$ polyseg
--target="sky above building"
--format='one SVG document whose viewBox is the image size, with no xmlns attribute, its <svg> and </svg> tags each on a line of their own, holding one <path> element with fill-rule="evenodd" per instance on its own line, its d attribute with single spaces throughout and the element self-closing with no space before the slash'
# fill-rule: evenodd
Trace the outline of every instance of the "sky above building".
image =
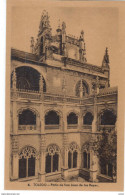
<svg viewBox="0 0 125 195">
<path fill-rule="evenodd" d="M 60 25 L 64 20 L 66 24 L 66 33 L 74 36 L 79 37 L 82 29 L 84 32 L 84 37 L 86 45 L 86 54 L 87 62 L 99 66 L 101 66 L 106 47 L 108 47 L 109 53 L 110 64 L 111 72 L 110 78 L 112 87 L 113 86 L 117 85 L 118 78 L 117 77 L 118 61 L 118 37 L 119 15 L 118 8 L 114 7 L 56 7 L 45 7 L 13 7 L 12 12 L 11 27 L 12 25 L 11 34 L 11 46 L 16 49 L 24 51 L 30 52 L 30 40 L 33 35 L 36 41 L 41 17 L 43 9 L 47 11 L 50 17 L 50 23 L 52 30 L 52 34 L 54 35 L 58 26 L 60 19 Z"/>
</svg>

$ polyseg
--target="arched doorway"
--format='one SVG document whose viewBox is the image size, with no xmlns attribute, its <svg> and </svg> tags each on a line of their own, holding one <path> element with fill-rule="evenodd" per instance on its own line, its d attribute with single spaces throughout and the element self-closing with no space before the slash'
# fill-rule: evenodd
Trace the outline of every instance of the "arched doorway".
<svg viewBox="0 0 125 195">
<path fill-rule="evenodd" d="M 67 124 L 70 125 L 74 124 L 78 124 L 78 116 L 74 113 L 73 112 L 69 113 L 69 115 L 67 117 Z"/>
<path fill-rule="evenodd" d="M 19 114 L 19 125 L 36 125 L 36 114 L 29 109 L 26 109 L 22 111 L 23 112 Z"/>
<path fill-rule="evenodd" d="M 36 150 L 32 147 L 28 146 L 24 148 L 23 148 L 19 154 L 19 178 L 23 178 L 28 177 L 35 176 L 35 172 L 36 172 L 35 168 L 36 162 Z"/>
<path fill-rule="evenodd" d="M 74 142 L 70 144 L 68 154 L 68 167 L 69 169 L 73 168 L 77 168 L 78 164 L 78 145 Z"/>
<path fill-rule="evenodd" d="M 83 124 L 86 125 L 92 125 L 93 117 L 92 113 L 91 112 L 87 112 L 83 118 Z"/>
<path fill-rule="evenodd" d="M 55 144 L 51 144 L 53 145 L 48 146 L 46 153 L 46 166 L 45 170 L 46 168 L 46 173 L 57 172 L 60 170 L 60 151 L 59 147 Z"/>
<path fill-rule="evenodd" d="M 18 118 L 18 130 L 36 130 L 37 126 L 37 118 L 36 113 L 28 108 L 23 110 L 19 113 Z"/>
<path fill-rule="evenodd" d="M 48 125 L 59 125 L 59 121 L 60 123 L 59 119 L 60 119 L 58 114 L 56 113 L 58 112 L 56 112 L 52 110 L 53 111 L 49 111 L 45 116 L 45 124 Z"/>
<path fill-rule="evenodd" d="M 115 125 L 116 121 L 116 115 L 110 110 L 104 110 L 104 111 L 101 116 L 100 119 L 101 126 L 102 125 Z"/>
</svg>

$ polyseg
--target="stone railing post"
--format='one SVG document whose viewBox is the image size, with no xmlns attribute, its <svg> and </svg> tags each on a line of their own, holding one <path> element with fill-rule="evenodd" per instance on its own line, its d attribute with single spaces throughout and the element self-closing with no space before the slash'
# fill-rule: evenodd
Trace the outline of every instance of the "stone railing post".
<svg viewBox="0 0 125 195">
<path fill-rule="evenodd" d="M 12 141 L 11 139 L 12 143 L 11 141 L 12 145 L 11 144 L 12 149 L 12 172 L 11 179 L 13 180 L 17 180 L 19 177 L 18 172 L 19 174 L 19 162 L 18 149 L 19 149 L 18 146 L 18 137 L 16 136 L 12 136 Z"/>
<path fill-rule="evenodd" d="M 44 105 L 42 102 L 40 105 L 40 130 L 41 134 L 45 134 L 45 118 L 44 113 L 45 115 L 44 110 Z"/>
<path fill-rule="evenodd" d="M 39 181 L 41 182 L 45 182 L 45 173 L 46 175 L 45 170 L 45 166 L 46 152 L 46 139 L 45 135 L 41 135 L 41 136 L 40 140 L 41 138 L 40 143 L 40 170 L 38 174 L 39 176 Z"/>
<path fill-rule="evenodd" d="M 14 100 L 12 106 L 13 104 L 13 110 L 12 119 L 13 123 L 12 121 L 13 126 L 12 124 L 13 128 L 13 133 L 16 134 L 17 134 L 18 126 L 18 122 L 17 109 L 17 102 L 15 101 Z"/>
<path fill-rule="evenodd" d="M 62 173 L 62 177 L 65 181 L 68 177 L 68 134 L 66 133 L 64 133 L 63 138 L 63 154 L 64 158 L 63 163 Z"/>
</svg>

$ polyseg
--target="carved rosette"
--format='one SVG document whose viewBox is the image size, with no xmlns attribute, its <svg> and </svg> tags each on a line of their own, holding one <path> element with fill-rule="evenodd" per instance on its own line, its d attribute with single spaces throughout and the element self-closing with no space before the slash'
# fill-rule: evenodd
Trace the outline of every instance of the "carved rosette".
<svg viewBox="0 0 125 195">
<path fill-rule="evenodd" d="M 45 152 L 46 148 L 46 136 L 44 135 L 41 136 L 40 145 L 40 153 L 43 152 Z"/>
<path fill-rule="evenodd" d="M 18 137 L 16 136 L 12 136 L 11 143 L 11 147 L 13 155 L 14 154 L 18 153 L 19 148 L 18 141 Z"/>
</svg>

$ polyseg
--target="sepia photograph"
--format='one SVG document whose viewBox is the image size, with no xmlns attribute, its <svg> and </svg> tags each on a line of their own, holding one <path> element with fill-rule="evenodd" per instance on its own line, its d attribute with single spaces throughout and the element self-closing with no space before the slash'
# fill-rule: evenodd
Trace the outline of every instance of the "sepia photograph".
<svg viewBox="0 0 125 195">
<path fill-rule="evenodd" d="M 117 134 L 119 117 L 118 113 L 119 91 L 118 62 L 119 55 L 118 51 L 119 39 L 119 8 L 116 6 L 104 6 L 100 4 L 96 6 L 90 6 L 90 4 L 82 4 L 62 3 L 39 3 L 36 5 L 35 1 L 27 1 L 26 5 L 20 1 L 11 5 L 12 1 L 8 2 L 8 6 L 7 13 L 9 18 L 7 26 L 9 30 L 7 51 L 8 59 L 6 66 L 7 72 L 6 96 L 7 97 L 6 112 L 6 153 L 5 188 L 8 189 L 32 189 L 55 189 L 68 190 L 68 188 L 75 190 L 74 186 L 80 190 L 100 190 L 102 185 L 103 190 L 112 190 L 117 188 L 122 190 L 123 186 L 123 158 L 121 158 L 121 186 L 116 184 L 119 184 L 118 163 L 118 146 L 119 142 Z M 120 129 L 122 136 L 124 130 Z"/>
</svg>

